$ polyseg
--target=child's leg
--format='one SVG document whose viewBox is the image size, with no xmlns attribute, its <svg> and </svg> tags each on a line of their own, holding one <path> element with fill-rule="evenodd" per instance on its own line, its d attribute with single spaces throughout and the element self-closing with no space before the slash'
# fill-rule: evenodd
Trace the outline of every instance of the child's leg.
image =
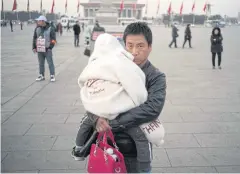
<svg viewBox="0 0 240 174">
<path fill-rule="evenodd" d="M 77 134 L 76 141 L 76 147 L 80 147 L 84 145 L 87 140 L 88 137 L 90 132 L 91 132 L 93 125 L 92 119 L 86 114 L 85 115 L 82 120 L 81 123 L 80 127 Z"/>
<path fill-rule="evenodd" d="M 72 152 L 72 156 L 73 156 L 75 160 L 82 161 L 85 159 L 84 154 L 82 154 L 81 150 L 83 149 L 85 144 L 87 141 L 89 137 L 92 132 L 92 129 L 94 125 L 94 121 L 91 117 L 86 114 L 82 120 L 81 123 L 76 139 L 76 145 L 73 149 Z"/>
<path fill-rule="evenodd" d="M 90 132 L 91 132 L 93 126 L 92 125 L 84 124 L 85 123 L 81 124 L 81 125 L 77 134 L 76 141 L 76 147 L 82 147 L 85 143 L 87 139 L 87 136 L 88 138 Z"/>
</svg>

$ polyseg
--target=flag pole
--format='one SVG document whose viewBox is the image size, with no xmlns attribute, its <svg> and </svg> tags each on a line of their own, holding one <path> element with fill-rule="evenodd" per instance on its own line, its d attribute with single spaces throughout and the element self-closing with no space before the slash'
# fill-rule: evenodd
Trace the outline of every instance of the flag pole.
<svg viewBox="0 0 240 174">
<path fill-rule="evenodd" d="M 193 12 L 193 25 L 195 25 L 195 14 Z"/>
</svg>

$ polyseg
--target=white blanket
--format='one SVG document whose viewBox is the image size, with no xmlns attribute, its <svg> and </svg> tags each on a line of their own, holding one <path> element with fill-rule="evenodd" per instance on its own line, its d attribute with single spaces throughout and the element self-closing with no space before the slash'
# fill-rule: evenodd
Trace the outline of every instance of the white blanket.
<svg viewBox="0 0 240 174">
<path fill-rule="evenodd" d="M 89 60 L 89 62 L 79 77 L 78 82 L 81 88 L 80 97 L 81 95 L 82 102 L 86 110 L 92 113 L 110 120 L 115 119 L 118 114 L 125 112 L 145 102 L 147 98 L 147 92 L 145 86 L 145 75 L 142 71 L 133 61 L 133 56 L 124 49 L 117 39 L 113 36 L 109 34 L 101 34 L 96 41 L 94 50 Z"/>
<path fill-rule="evenodd" d="M 116 118 L 119 114 L 127 111 L 144 103 L 147 99 L 147 91 L 145 87 L 145 75 L 141 69 L 133 62 L 133 56 L 125 50 L 119 42 L 114 36 L 105 33 L 100 35 L 96 40 L 94 50 L 87 65 L 79 77 L 78 82 L 81 89 L 80 92 L 80 96 L 83 104 L 86 110 L 94 114 L 111 120 Z M 144 124 L 140 126 L 142 130 L 145 134 L 149 141 L 158 146 L 162 144 L 162 140 L 164 135 L 164 130 L 161 124 L 158 124 L 158 120 L 153 122 Z"/>
</svg>

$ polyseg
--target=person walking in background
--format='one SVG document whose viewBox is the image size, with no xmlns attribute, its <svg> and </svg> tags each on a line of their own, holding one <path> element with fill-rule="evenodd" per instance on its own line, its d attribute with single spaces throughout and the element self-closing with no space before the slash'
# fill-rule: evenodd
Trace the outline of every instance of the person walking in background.
<svg viewBox="0 0 240 174">
<path fill-rule="evenodd" d="M 11 32 L 13 32 L 13 25 L 12 20 L 10 20 L 10 24 Z"/>
<path fill-rule="evenodd" d="M 68 20 L 67 27 L 67 32 L 69 32 L 70 31 L 71 33 L 70 28 L 70 24 Z"/>
<path fill-rule="evenodd" d="M 178 31 L 177 27 L 173 24 L 172 25 L 172 40 L 170 44 L 169 43 L 169 47 L 170 49 L 173 43 L 175 44 L 175 48 L 177 48 L 177 38 L 179 35 L 178 36 Z"/>
<path fill-rule="evenodd" d="M 185 34 L 184 38 L 183 49 L 187 41 L 189 42 L 189 48 L 192 48 L 191 44 L 191 40 L 192 36 L 191 33 L 190 24 L 187 24 L 187 26 L 185 30 Z"/>
<path fill-rule="evenodd" d="M 82 29 L 84 32 L 85 25 L 83 21 L 82 25 Z"/>
<path fill-rule="evenodd" d="M 81 32 L 81 29 L 79 24 L 77 20 L 76 23 L 73 27 L 74 35 L 74 46 L 77 47 L 79 46 L 79 36 Z"/>
<path fill-rule="evenodd" d="M 38 53 L 39 69 L 39 75 L 36 81 L 41 81 L 45 80 L 45 60 L 46 58 L 49 66 L 50 76 L 50 81 L 53 82 L 55 81 L 55 69 L 53 61 L 52 52 L 52 50 L 56 42 L 56 35 L 55 31 L 47 22 L 47 20 L 45 16 L 41 16 L 35 20 L 39 23 L 38 24 L 34 32 L 33 41 L 33 48 L 32 48 L 34 53 Z"/>
<path fill-rule="evenodd" d="M 59 22 L 57 28 L 60 36 L 62 36 L 63 30 L 62 24 Z"/>
<path fill-rule="evenodd" d="M 223 50 L 223 48 L 222 44 L 223 38 L 221 33 L 221 29 L 219 27 L 215 27 L 212 31 L 211 40 L 210 38 L 211 44 L 212 60 L 212 65 L 214 70 L 215 68 L 215 59 L 217 53 L 218 56 L 218 68 L 221 69 L 221 58 Z"/>
<path fill-rule="evenodd" d="M 23 29 L 23 22 L 21 20 L 20 25 L 22 31 Z"/>
</svg>

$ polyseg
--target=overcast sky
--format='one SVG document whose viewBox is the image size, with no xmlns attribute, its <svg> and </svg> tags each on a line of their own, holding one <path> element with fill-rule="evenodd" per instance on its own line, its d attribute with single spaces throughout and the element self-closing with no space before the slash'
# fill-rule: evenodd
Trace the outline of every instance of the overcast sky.
<svg viewBox="0 0 240 174">
<path fill-rule="evenodd" d="M 212 14 L 220 13 L 221 15 L 225 15 L 225 14 L 232 17 L 236 17 L 238 13 L 239 11 L 240 13 L 240 0 L 208 0 L 213 6 L 212 7 Z M 176 0 L 172 0 L 172 10 L 177 13 L 179 13 L 180 8 L 182 1 L 184 1 L 184 4 L 183 13 L 190 13 L 194 0 Z M 148 0 L 148 16 L 154 16 L 156 15 L 158 0 Z M 78 0 L 68 0 L 68 11 L 69 15 L 75 15 L 77 10 L 77 4 Z M 59 12 L 64 13 L 65 11 L 65 4 L 66 0 L 55 0 L 55 12 Z M 202 14 L 203 14 L 203 7 L 206 1 L 206 0 L 196 0 L 196 4 L 195 13 Z M 165 13 L 166 13 L 167 10 L 169 5 L 170 0 L 160 0 L 160 14 Z M 33 10 L 39 10 L 40 8 L 40 0 L 30 0 L 30 9 Z M 18 10 L 26 10 L 27 8 L 27 0 L 17 0 L 18 6 Z M 13 1 L 15 0 L 3 0 L 4 2 L 4 9 L 6 10 L 10 10 L 12 9 Z M 50 11 L 52 3 L 52 0 L 42 0 L 43 2 L 43 9 Z M 138 0 L 138 3 L 146 3 L 147 0 Z M 81 7 L 80 10 L 81 15 L 83 15 L 83 7 Z M 88 2 L 88 0 L 80 0 L 80 4 L 82 2 Z"/>
</svg>

